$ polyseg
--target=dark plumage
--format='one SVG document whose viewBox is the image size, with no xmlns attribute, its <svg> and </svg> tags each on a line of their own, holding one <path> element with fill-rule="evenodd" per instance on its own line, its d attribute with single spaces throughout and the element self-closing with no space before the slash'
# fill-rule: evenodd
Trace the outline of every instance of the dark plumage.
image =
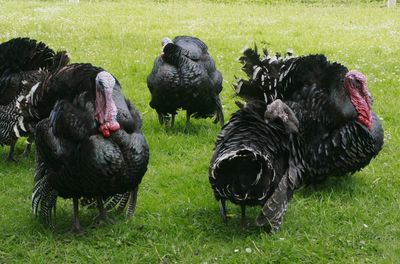
<svg viewBox="0 0 400 264">
<path fill-rule="evenodd" d="M 4 106 L 0 104 L 0 145 L 9 145 L 10 147 L 9 153 L 6 161 L 15 161 L 14 156 L 14 151 L 16 143 L 19 137 L 25 136 L 28 137 L 26 144 L 27 145 L 23 155 L 28 155 L 30 151 L 32 141 L 33 131 L 29 129 L 25 128 L 23 121 L 20 114 L 19 115 L 19 110 L 16 106 L 15 102 L 13 102 Z"/>
<path fill-rule="evenodd" d="M 13 154 L 15 144 L 19 137 L 32 137 L 34 130 L 34 123 L 24 117 L 19 108 L 19 98 L 28 95 L 32 87 L 46 76 L 47 71 L 58 65 L 61 54 L 65 54 L 65 52 L 56 53 L 42 42 L 27 38 L 16 38 L 0 44 L 0 144 L 10 145 L 10 151 L 8 156 L 8 160 L 14 160 Z M 25 153 L 27 154 L 30 149 L 31 139 L 29 139 Z"/>
<path fill-rule="evenodd" d="M 245 215 L 245 206 L 262 206 L 262 211 L 256 220 L 256 224 L 261 226 L 268 223 L 270 228 L 277 230 L 280 226 L 282 217 L 287 208 L 288 202 L 292 195 L 293 191 L 298 184 L 303 168 L 298 147 L 297 134 L 294 130 L 286 128 L 287 119 L 283 118 L 279 113 L 284 113 L 275 109 L 286 109 L 282 102 L 276 104 L 268 109 L 263 101 L 251 101 L 237 111 L 223 128 L 218 136 L 209 169 L 209 178 L 215 197 L 219 201 L 222 217 L 226 222 L 225 199 L 242 206 L 242 223 Z M 296 119 L 292 114 L 288 112 L 290 121 Z"/>
<path fill-rule="evenodd" d="M 113 202 L 118 201 L 122 198 L 130 201 L 123 204 L 129 203 L 127 214 L 132 215 L 135 207 L 138 187 L 147 169 L 149 154 L 148 146 L 141 132 L 141 118 L 139 113 L 128 100 L 124 98 L 119 83 L 112 75 L 100 68 L 87 64 L 70 64 L 50 74 L 46 78 L 28 98 L 24 98 L 21 102 L 22 107 L 34 117 L 40 120 L 36 128 L 36 136 L 37 154 L 34 190 L 32 196 L 32 209 L 35 215 L 39 215 L 47 223 L 52 224 L 51 220 L 55 211 L 57 195 L 66 198 L 73 198 L 74 208 L 74 222 L 73 231 L 81 231 L 78 215 L 79 198 L 95 198 L 100 212 L 97 221 L 103 221 L 107 215 L 102 201 L 110 196 Z"/>
<path fill-rule="evenodd" d="M 265 60 L 261 60 L 256 50 L 245 50 L 243 62 L 243 69 L 250 69 L 248 73 L 250 80 L 239 80 L 236 86 L 241 88 L 237 93 L 248 100 L 255 99 L 264 99 L 269 103 L 277 99 L 281 99 L 291 107 L 299 121 L 299 130 L 303 143 L 304 154 L 303 158 L 307 166 L 307 173 L 303 176 L 307 182 L 314 182 L 322 180 L 331 175 L 341 175 L 352 173 L 365 167 L 381 150 L 383 143 L 383 130 L 379 120 L 372 111 L 372 99 L 369 94 L 365 76 L 355 71 L 349 71 L 341 64 L 329 62 L 324 55 L 311 55 L 293 58 L 276 65 L 271 64 Z"/>
<path fill-rule="evenodd" d="M 206 118 L 216 115 L 215 123 L 219 121 L 222 126 L 224 121 L 221 102 L 219 96 L 222 89 L 222 75 L 215 67 L 214 61 L 208 53 L 208 49 L 204 42 L 197 38 L 185 36 L 178 36 L 172 41 L 166 38 L 162 40 L 163 49 L 163 53 L 155 59 L 154 65 L 151 73 L 147 78 L 147 84 L 151 94 L 151 99 L 150 106 L 157 111 L 161 125 L 172 114 L 171 127 L 174 123 L 174 119 L 178 109 L 186 110 L 187 116 L 187 125 L 192 114 L 196 118 Z"/>
</svg>

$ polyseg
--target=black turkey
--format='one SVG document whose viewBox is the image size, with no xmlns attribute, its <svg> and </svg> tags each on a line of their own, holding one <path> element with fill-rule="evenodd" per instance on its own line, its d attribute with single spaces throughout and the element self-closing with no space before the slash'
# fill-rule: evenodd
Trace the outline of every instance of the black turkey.
<svg viewBox="0 0 400 264">
<path fill-rule="evenodd" d="M 0 104 L 0 145 L 9 145 L 10 147 L 9 153 L 7 157 L 7 161 L 16 161 L 14 157 L 14 152 L 16 143 L 18 139 L 23 136 L 27 137 L 26 147 L 23 155 L 28 155 L 30 151 L 33 138 L 33 131 L 29 129 L 25 128 L 22 115 L 20 114 L 15 101 L 4 106 Z"/>
<path fill-rule="evenodd" d="M 135 209 L 138 187 L 146 171 L 149 157 L 149 150 L 146 142 L 141 132 L 141 118 L 139 113 L 134 107 L 122 94 L 120 85 L 116 79 L 109 73 L 100 68 L 87 64 L 69 64 L 48 75 L 30 95 L 21 100 L 21 107 L 35 118 L 40 120 L 36 127 L 35 141 L 37 151 L 34 190 L 32 196 L 32 210 L 35 215 L 39 215 L 46 224 L 53 225 L 57 197 L 72 198 L 74 207 L 74 218 L 73 231 L 78 232 L 82 230 L 78 216 L 79 198 L 95 198 L 100 212 L 95 222 L 103 222 L 106 218 L 106 211 L 102 202 L 109 197 L 115 197 L 119 200 L 129 198 L 127 214 L 132 215 Z"/>
<path fill-rule="evenodd" d="M 218 136 L 209 168 L 209 180 L 214 191 L 215 198 L 219 201 L 221 217 L 226 221 L 225 201 L 228 200 L 241 206 L 242 216 L 242 223 L 244 223 L 246 206 L 262 206 L 262 210 L 256 220 L 258 226 L 266 225 L 273 231 L 279 229 L 283 215 L 287 208 L 288 202 L 299 183 L 303 169 L 300 150 L 298 146 L 297 131 L 298 122 L 290 108 L 278 100 L 267 106 L 264 101 L 258 101 L 254 100 L 247 103 L 237 111 L 223 128 Z"/>
<path fill-rule="evenodd" d="M 308 172 L 304 175 L 307 182 L 318 182 L 333 174 L 337 176 L 352 173 L 365 167 L 379 152 L 383 145 L 383 130 L 379 119 L 372 111 L 372 98 L 368 91 L 366 77 L 357 71 L 350 71 L 341 64 L 329 62 L 324 55 L 311 55 L 294 58 L 273 64 L 268 59 L 261 59 L 256 48 L 246 50 L 241 58 L 243 69 L 249 76 L 249 80 L 239 80 L 236 86 L 237 94 L 247 100 L 256 99 L 263 99 L 269 103 L 279 98 L 291 107 L 299 121 L 299 131 L 301 135 L 304 152 L 304 158 Z"/>
<path fill-rule="evenodd" d="M 154 65 L 151 73 L 147 78 L 147 84 L 151 94 L 151 99 L 150 106 L 157 111 L 160 124 L 162 124 L 169 119 L 171 114 L 171 126 L 173 126 L 177 110 L 181 108 L 186 111 L 187 120 L 186 125 L 189 125 L 189 120 L 192 115 L 196 118 L 206 118 L 216 115 L 215 122 L 219 121 L 222 126 L 224 121 L 221 102 L 219 96 L 222 89 L 222 75 L 215 67 L 215 63 L 209 54 L 206 44 L 197 38 L 186 36 L 178 36 L 172 41 L 166 37 L 162 41 L 162 54 L 155 59 Z"/>
<path fill-rule="evenodd" d="M 10 151 L 7 160 L 14 161 L 14 147 L 19 137 L 28 137 L 25 154 L 29 153 L 34 130 L 34 124 L 24 117 L 19 108 L 19 97 L 26 96 L 34 85 L 40 81 L 45 77 L 47 71 L 52 69 L 59 61 L 61 54 L 65 54 L 65 52 L 56 53 L 42 42 L 27 38 L 16 38 L 0 44 L 0 145 L 10 145 Z"/>
</svg>

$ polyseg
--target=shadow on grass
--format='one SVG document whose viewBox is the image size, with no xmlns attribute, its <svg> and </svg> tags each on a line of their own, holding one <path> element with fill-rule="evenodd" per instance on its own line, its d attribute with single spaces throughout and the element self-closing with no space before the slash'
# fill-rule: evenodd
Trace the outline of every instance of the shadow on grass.
<svg viewBox="0 0 400 264">
<path fill-rule="evenodd" d="M 246 207 L 246 220 L 250 225 L 244 227 L 241 223 L 240 207 L 233 204 L 227 204 L 227 210 L 229 217 L 226 223 L 223 222 L 218 210 L 218 204 L 215 202 L 215 208 L 190 208 L 183 213 L 180 212 L 182 218 L 189 222 L 184 228 L 183 232 L 190 234 L 202 233 L 206 237 L 211 237 L 218 240 L 224 241 L 235 238 L 244 238 L 251 236 L 262 234 L 269 234 L 267 227 L 259 227 L 255 225 L 255 219 L 262 208 L 258 206 L 252 207 Z"/>
<path fill-rule="evenodd" d="M 306 197 L 321 193 L 334 193 L 338 195 L 348 194 L 364 188 L 369 189 L 369 187 L 361 177 L 356 177 L 352 175 L 344 175 L 346 176 L 329 177 L 324 181 L 320 183 L 306 185 L 299 189 L 297 192 L 301 194 Z"/>
<path fill-rule="evenodd" d="M 196 120 L 192 120 L 188 126 L 186 128 L 186 124 L 182 122 L 176 122 L 173 127 L 171 127 L 163 125 L 157 125 L 159 126 L 153 125 L 152 128 L 156 131 L 164 132 L 168 135 L 198 135 L 205 131 L 207 131 L 214 128 L 211 127 L 213 125 L 219 128 L 221 127 L 217 124 L 213 124 L 210 119 L 210 124 L 200 123 L 196 122 Z"/>
</svg>

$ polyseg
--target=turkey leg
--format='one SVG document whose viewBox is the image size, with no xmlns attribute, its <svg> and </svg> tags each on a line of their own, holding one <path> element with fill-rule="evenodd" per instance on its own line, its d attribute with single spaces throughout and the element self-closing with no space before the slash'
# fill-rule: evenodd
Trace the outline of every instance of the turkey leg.
<svg viewBox="0 0 400 264">
<path fill-rule="evenodd" d="M 241 209 L 241 223 L 242 227 L 245 227 L 246 225 L 246 206 L 243 204 L 240 205 Z"/>
<path fill-rule="evenodd" d="M 172 127 L 170 128 L 174 127 L 175 119 L 175 114 L 172 114 L 170 127 Z"/>
<path fill-rule="evenodd" d="M 220 201 L 219 199 L 219 206 L 220 214 L 224 223 L 227 223 L 227 217 L 225 204 L 225 200 L 221 199 Z"/>
<path fill-rule="evenodd" d="M 10 162 L 15 162 L 16 160 L 14 158 L 14 154 L 15 146 L 16 142 L 13 142 L 10 146 L 9 155 L 8 153 L 7 161 Z"/>
<path fill-rule="evenodd" d="M 71 231 L 71 232 L 76 233 L 78 234 L 83 232 L 83 229 L 80 223 L 79 218 L 79 202 L 78 198 L 73 198 L 73 212 L 74 216 L 73 221 L 73 225 Z"/>
<path fill-rule="evenodd" d="M 25 157 L 29 156 L 29 155 L 31 151 L 31 147 L 32 143 L 31 142 L 27 142 L 26 145 L 26 147 L 22 155 Z"/>
<path fill-rule="evenodd" d="M 191 114 L 188 110 L 186 113 L 186 119 L 185 130 L 188 130 L 190 123 L 190 118 Z"/>
<path fill-rule="evenodd" d="M 106 209 L 104 208 L 103 199 L 102 197 L 98 196 L 97 198 L 96 196 L 96 201 L 99 212 L 99 215 L 95 217 L 94 222 L 95 226 L 98 226 L 106 222 L 107 218 Z"/>
</svg>

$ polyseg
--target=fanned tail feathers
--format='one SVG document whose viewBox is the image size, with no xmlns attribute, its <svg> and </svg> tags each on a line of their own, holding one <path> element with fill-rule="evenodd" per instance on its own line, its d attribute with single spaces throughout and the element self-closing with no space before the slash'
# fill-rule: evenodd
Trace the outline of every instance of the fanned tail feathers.
<svg viewBox="0 0 400 264">
<path fill-rule="evenodd" d="M 52 65 L 49 69 L 50 72 L 53 72 L 58 70 L 67 65 L 70 61 L 70 59 L 66 51 L 58 51 L 54 56 Z"/>
<path fill-rule="evenodd" d="M 272 57 L 269 54 L 267 49 L 263 49 L 264 57 L 262 60 L 258 52 L 257 46 L 255 44 L 254 49 L 248 47 L 243 51 L 243 55 L 239 58 L 239 62 L 243 65 L 241 69 L 245 72 L 249 79 L 248 80 L 240 79 L 234 84 L 235 91 L 237 95 L 247 101 L 250 100 L 262 100 L 269 103 L 278 98 L 279 71 L 281 66 L 284 64 L 284 60 L 279 55 Z"/>
<path fill-rule="evenodd" d="M 44 167 L 44 163 L 41 163 L 36 170 L 35 179 L 35 183 L 33 192 L 32 197 L 32 211 L 33 215 L 39 217 L 42 222 L 46 225 L 50 227 L 54 227 L 54 222 L 56 211 L 56 204 L 58 193 L 50 185 L 48 181 L 47 174 L 46 176 L 47 171 Z"/>
<path fill-rule="evenodd" d="M 105 208 L 108 212 L 114 209 L 118 212 L 122 212 L 125 209 L 130 197 L 130 192 L 125 192 L 127 193 L 116 194 L 112 196 L 108 197 L 104 199 L 103 200 Z M 96 199 L 94 198 L 81 198 L 80 201 L 81 206 L 85 206 L 92 209 L 93 208 L 97 208 L 96 203 Z M 130 210 L 129 209 L 130 206 L 128 206 L 127 214 L 128 214 Z"/>
</svg>

